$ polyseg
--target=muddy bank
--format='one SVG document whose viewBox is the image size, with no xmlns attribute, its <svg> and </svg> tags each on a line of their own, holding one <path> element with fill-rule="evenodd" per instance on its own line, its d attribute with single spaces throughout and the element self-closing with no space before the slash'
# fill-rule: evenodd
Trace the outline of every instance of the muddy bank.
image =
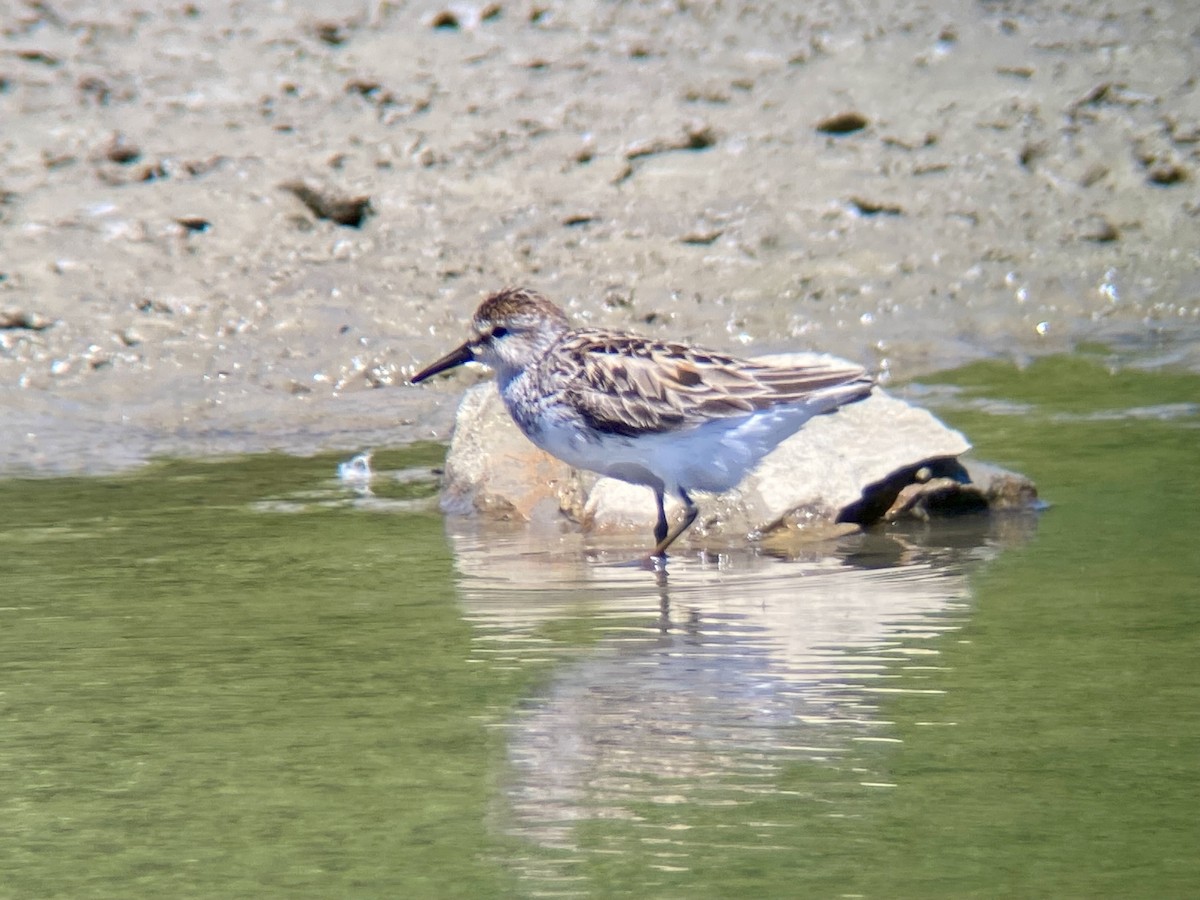
<svg viewBox="0 0 1200 900">
<path fill-rule="evenodd" d="M 365 448 L 445 435 L 463 380 L 427 390 L 404 386 L 404 377 L 457 341 L 482 292 L 526 282 L 567 305 L 577 320 L 700 341 L 747 354 L 816 347 L 859 361 L 895 379 L 986 356 L 1033 356 L 1099 340 L 1113 346 L 1115 362 L 1200 368 L 1200 96 L 1195 79 L 1200 8 L 998 2 L 600 5 L 582 3 L 154 5 L 57 2 L 0 6 L 0 471 L 90 471 L 118 468 L 154 454 L 210 455 L 262 449 Z"/>
</svg>

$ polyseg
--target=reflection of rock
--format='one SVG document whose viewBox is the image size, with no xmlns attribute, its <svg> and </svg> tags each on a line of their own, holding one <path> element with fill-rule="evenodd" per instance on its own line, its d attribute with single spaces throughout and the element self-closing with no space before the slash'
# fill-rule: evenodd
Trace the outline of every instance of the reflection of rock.
<svg viewBox="0 0 1200 900">
<path fill-rule="evenodd" d="M 887 781 L 868 749 L 896 738 L 876 708 L 880 696 L 894 691 L 938 694 L 925 680 L 937 657 L 926 641 L 958 626 L 972 569 L 1021 537 L 1000 533 L 1007 522 L 1035 526 L 1036 516 L 966 517 L 940 529 L 913 522 L 889 534 L 859 534 L 834 547 L 813 548 L 798 562 L 783 562 L 742 550 L 709 564 L 687 555 L 673 559 L 668 581 L 658 581 L 643 569 L 599 565 L 585 558 L 580 534 L 467 519 L 448 519 L 464 616 L 474 626 L 473 658 L 502 670 L 558 659 L 551 678 L 503 724 L 509 763 L 503 818 L 513 832 L 544 846 L 578 848 L 577 823 L 598 819 L 640 822 L 646 807 L 655 807 L 660 827 L 680 826 L 672 847 L 683 858 L 704 853 L 713 835 L 688 833 L 695 805 L 738 805 L 749 797 L 784 790 L 778 776 L 798 760 L 825 768 L 807 803 L 829 804 L 820 785 Z M 608 830 L 609 850 L 645 838 L 645 831 Z M 937 703 L 931 695 L 928 718 L 937 723 Z"/>
<path fill-rule="evenodd" d="M 964 437 L 941 423 L 929 413 L 877 390 L 865 400 L 815 418 L 775 450 L 734 491 L 701 499 L 701 516 L 689 535 L 716 547 L 774 531 L 816 530 L 827 534 L 832 523 L 868 524 L 908 517 L 921 519 L 957 512 L 1028 505 L 1036 499 L 1035 487 L 1024 478 L 984 467 L 979 474 L 958 459 L 970 447 Z M 654 506 L 650 489 L 575 470 L 531 445 L 512 422 L 491 382 L 469 389 L 459 408 L 454 436 L 447 462 L 442 504 L 447 512 L 549 522 L 564 514 L 593 533 L 648 533 L 653 524 Z"/>
</svg>

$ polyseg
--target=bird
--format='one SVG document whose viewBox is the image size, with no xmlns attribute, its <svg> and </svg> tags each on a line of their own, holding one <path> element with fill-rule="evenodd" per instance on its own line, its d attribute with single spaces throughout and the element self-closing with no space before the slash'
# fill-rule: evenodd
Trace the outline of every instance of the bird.
<svg viewBox="0 0 1200 900">
<path fill-rule="evenodd" d="M 824 356 L 797 363 L 745 359 L 681 342 L 658 340 L 620 331 L 574 327 L 561 308 L 533 289 L 513 286 L 489 295 L 476 309 L 467 341 L 410 377 L 412 385 L 474 360 L 493 369 L 501 398 L 516 425 L 538 447 L 571 466 L 653 489 L 656 506 L 655 543 L 647 559 L 665 562 L 667 549 L 694 523 L 699 511 L 691 493 L 730 491 L 768 453 L 812 418 L 867 397 L 875 382 L 863 367 Z M 664 504 L 668 494 L 683 503 L 683 519 L 672 528 Z"/>
</svg>

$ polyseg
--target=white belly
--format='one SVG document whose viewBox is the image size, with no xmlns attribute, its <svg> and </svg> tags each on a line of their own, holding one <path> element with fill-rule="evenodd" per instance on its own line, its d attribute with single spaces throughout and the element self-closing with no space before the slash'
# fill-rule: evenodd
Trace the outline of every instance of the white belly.
<svg viewBox="0 0 1200 900">
<path fill-rule="evenodd" d="M 572 466 L 627 481 L 670 491 L 677 488 L 714 492 L 723 492 L 735 487 L 760 460 L 784 439 L 793 433 L 818 410 L 793 406 L 779 407 L 747 416 L 714 420 L 690 429 L 631 437 L 615 435 L 590 435 L 576 426 L 565 423 L 547 424 L 538 432 L 529 435 L 541 448 Z"/>
</svg>

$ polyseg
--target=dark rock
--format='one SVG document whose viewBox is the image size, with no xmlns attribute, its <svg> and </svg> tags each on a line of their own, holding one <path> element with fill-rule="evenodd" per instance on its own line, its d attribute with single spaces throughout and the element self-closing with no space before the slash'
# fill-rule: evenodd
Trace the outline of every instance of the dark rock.
<svg viewBox="0 0 1200 900">
<path fill-rule="evenodd" d="M 823 119 L 816 126 L 816 130 L 822 133 L 836 135 L 846 135 L 864 129 L 869 123 L 866 117 L 856 111 L 845 111 Z"/>
</svg>

